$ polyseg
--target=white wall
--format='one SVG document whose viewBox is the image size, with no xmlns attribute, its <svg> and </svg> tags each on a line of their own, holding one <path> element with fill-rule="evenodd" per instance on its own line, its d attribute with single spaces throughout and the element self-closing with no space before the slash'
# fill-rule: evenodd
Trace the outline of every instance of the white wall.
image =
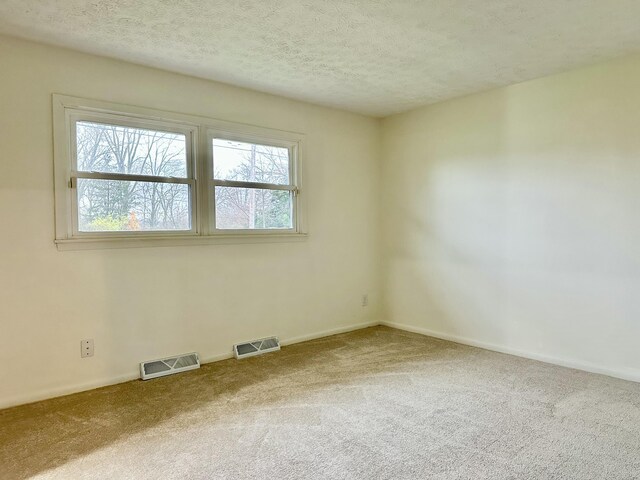
<svg viewBox="0 0 640 480">
<path fill-rule="evenodd" d="M 379 321 L 378 191 L 379 121 L 355 115 L 189 77 L 0 36 L 0 365 L 0 407 L 16 404 L 136 377 L 138 361 L 182 352 L 198 351 L 205 360 L 230 354 L 232 343 L 276 333 L 285 341 Z M 51 96 L 54 92 L 306 133 L 305 184 L 307 199 L 309 240 L 297 243 L 222 245 L 58 252 L 54 245 L 52 131 Z M 79 343 L 82 338 L 95 338 L 95 357 L 81 360 Z M 370 293 L 369 308 L 360 305 L 363 292 Z"/>
<path fill-rule="evenodd" d="M 633 379 L 640 380 L 640 87 L 640 57 L 632 57 L 450 101 L 386 119 L 383 123 L 384 228 L 386 233 L 385 306 L 388 321 L 406 328 Z"/>
<path fill-rule="evenodd" d="M 206 361 L 228 355 L 233 342 L 273 334 L 293 340 L 387 320 L 392 325 L 632 379 L 640 380 L 640 91 L 640 57 L 633 57 L 438 104 L 383 120 L 377 120 L 185 76 L 0 36 L 0 363 L 0 408 L 136 377 L 138 361 L 181 352 L 197 350 Z M 310 239 L 299 243 L 220 245 L 58 252 L 54 246 L 51 99 L 54 92 L 306 133 L 305 183 Z M 79 340 L 94 337 L 97 355 L 87 360 L 79 357 Z M 370 307 L 360 307 L 360 295 L 369 292 Z M 378 243 L 381 228 L 385 237 L 384 250 Z M 382 149 L 382 177 L 378 169 Z"/>
</svg>

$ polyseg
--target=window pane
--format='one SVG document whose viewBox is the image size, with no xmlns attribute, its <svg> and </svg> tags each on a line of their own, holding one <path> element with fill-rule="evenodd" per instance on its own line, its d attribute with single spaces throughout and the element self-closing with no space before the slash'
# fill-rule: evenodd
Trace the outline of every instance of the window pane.
<svg viewBox="0 0 640 480">
<path fill-rule="evenodd" d="M 86 122 L 76 122 L 77 167 L 78 171 L 90 171 L 108 173 L 147 175 L 185 178 L 187 174 L 186 139 L 185 134 L 179 134 L 121 126 Z"/>
<path fill-rule="evenodd" d="M 79 178 L 77 182 L 79 230 L 83 232 L 102 231 L 143 231 L 166 230 L 190 230 L 190 210 L 189 185 L 183 184 L 87 179 Z"/>
<path fill-rule="evenodd" d="M 289 150 L 286 148 L 247 143 L 218 139 L 213 139 L 213 148 L 214 178 L 220 180 L 229 180 L 267 183 L 285 185 L 290 184 L 289 161 Z"/>
<path fill-rule="evenodd" d="M 284 190 L 273 190 L 231 187 L 215 187 L 216 221 L 216 228 L 221 229 L 293 229 L 292 200 L 291 192 Z"/>
</svg>

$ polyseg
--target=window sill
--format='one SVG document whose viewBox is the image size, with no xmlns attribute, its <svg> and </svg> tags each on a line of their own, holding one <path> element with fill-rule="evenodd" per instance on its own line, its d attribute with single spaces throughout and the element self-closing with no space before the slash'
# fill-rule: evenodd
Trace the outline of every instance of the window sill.
<svg viewBox="0 0 640 480">
<path fill-rule="evenodd" d="M 55 243 L 59 251 L 104 249 L 127 248 L 147 248 L 173 246 L 179 246 L 227 244 L 274 243 L 283 243 L 305 241 L 309 235 L 305 233 L 270 233 L 268 234 L 224 234 L 213 236 L 201 236 L 197 235 L 187 236 L 158 236 L 133 238 L 129 237 L 101 238 L 90 238 L 56 239 Z"/>
</svg>

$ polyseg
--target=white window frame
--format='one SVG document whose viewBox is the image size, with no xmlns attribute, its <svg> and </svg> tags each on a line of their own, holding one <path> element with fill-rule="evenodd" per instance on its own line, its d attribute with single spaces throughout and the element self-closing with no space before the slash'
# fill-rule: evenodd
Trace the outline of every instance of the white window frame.
<svg viewBox="0 0 640 480">
<path fill-rule="evenodd" d="M 304 139 L 303 134 L 223 121 L 209 118 L 54 94 L 53 100 L 54 154 L 55 242 L 59 250 L 65 250 L 221 243 L 244 243 L 294 241 L 306 239 L 301 161 Z M 76 184 L 78 178 L 95 178 L 109 180 L 133 180 L 189 184 L 191 199 L 191 229 L 176 231 L 104 232 L 80 232 L 77 225 L 78 217 Z M 187 178 L 137 175 L 77 172 L 75 153 L 75 125 L 79 120 L 171 132 L 185 135 L 187 146 Z M 215 185 L 219 185 L 288 190 L 292 192 L 293 229 L 217 229 L 215 225 Z M 213 180 L 213 146 L 211 141 L 215 138 L 288 148 L 290 163 L 290 185 L 280 186 L 251 182 Z"/>
<path fill-rule="evenodd" d="M 211 170 L 206 173 L 209 183 L 209 191 L 214 192 L 216 186 L 220 186 L 274 190 L 283 190 L 291 192 L 292 197 L 292 219 L 293 227 L 289 229 L 220 229 L 216 228 L 215 209 L 215 195 L 209 195 L 209 205 L 211 232 L 221 235 L 234 235 L 251 234 L 256 231 L 260 231 L 268 235 L 277 235 L 283 233 L 296 233 L 296 227 L 299 218 L 297 197 L 299 196 L 299 187 L 297 163 L 299 142 L 293 139 L 280 138 L 280 139 L 261 137 L 255 135 L 230 131 L 217 128 L 209 128 L 207 132 L 208 158 L 214 160 L 207 162 Z M 289 165 L 290 185 L 281 185 L 266 183 L 214 179 L 213 170 L 215 166 L 215 158 L 213 154 L 213 139 L 227 140 L 268 146 L 286 148 L 289 153 Z"/>
<path fill-rule="evenodd" d="M 199 227 L 197 207 L 196 175 L 197 127 L 146 119 L 136 119 L 118 114 L 85 111 L 74 109 L 66 109 L 65 113 L 69 139 L 69 156 L 71 163 L 69 190 L 71 209 L 71 238 L 105 238 L 125 236 L 193 235 L 199 232 Z M 165 230 L 130 232 L 92 232 L 80 231 L 78 224 L 77 185 L 78 179 L 93 179 L 185 184 L 190 186 L 190 202 L 191 207 L 190 218 L 191 228 L 187 230 Z M 77 170 L 76 133 L 76 124 L 83 121 L 136 128 L 147 129 L 185 135 L 186 143 L 187 176 L 183 178 L 111 173 L 81 172 Z"/>
</svg>

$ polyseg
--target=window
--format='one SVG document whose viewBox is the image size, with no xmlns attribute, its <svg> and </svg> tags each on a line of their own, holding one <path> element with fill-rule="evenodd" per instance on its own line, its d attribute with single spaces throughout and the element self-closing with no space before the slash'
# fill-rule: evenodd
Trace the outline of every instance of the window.
<svg viewBox="0 0 640 480">
<path fill-rule="evenodd" d="M 301 135 L 201 118 L 54 95 L 55 184 L 56 204 L 56 242 L 59 248 L 82 248 L 246 241 L 280 241 L 303 237 L 300 164 Z"/>
<path fill-rule="evenodd" d="M 70 187 L 74 190 L 71 199 L 75 234 L 94 232 L 106 232 L 193 231 L 191 207 L 194 203 L 193 195 L 195 182 L 189 145 L 192 139 L 192 131 L 164 130 L 134 127 L 124 119 L 111 118 L 105 123 L 77 119 L 73 115 L 72 130 L 72 171 Z"/>
<path fill-rule="evenodd" d="M 291 177 L 292 161 L 294 157 L 293 146 L 268 145 L 231 140 L 227 138 L 218 138 L 214 136 L 212 142 L 213 175 L 212 188 L 215 199 L 215 228 L 219 230 L 235 230 L 274 229 L 290 230 L 294 228 L 294 197 L 297 193 L 297 188 Z"/>
</svg>

